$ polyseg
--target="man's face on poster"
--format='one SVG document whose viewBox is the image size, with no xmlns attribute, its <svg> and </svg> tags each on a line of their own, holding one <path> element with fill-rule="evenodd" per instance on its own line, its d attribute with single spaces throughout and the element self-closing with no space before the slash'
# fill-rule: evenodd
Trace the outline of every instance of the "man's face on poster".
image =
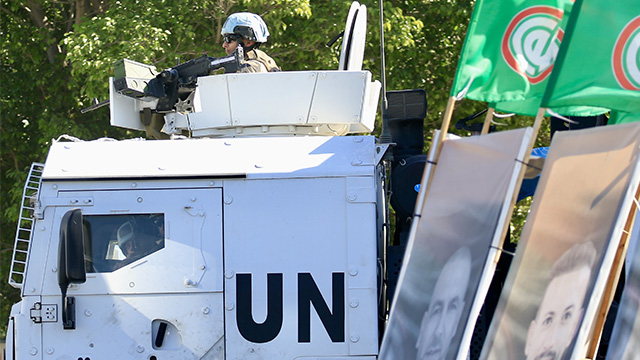
<svg viewBox="0 0 640 360">
<path fill-rule="evenodd" d="M 583 314 L 582 304 L 589 284 L 590 274 L 590 269 L 585 266 L 557 276 L 550 281 L 546 290 L 535 319 L 531 322 L 527 336 L 525 348 L 525 355 L 528 360 L 535 360 L 542 359 L 546 360 L 561 359 L 565 351 L 572 341 L 576 333 Z"/>
<path fill-rule="evenodd" d="M 470 257 L 464 257 L 448 262 L 443 269 L 436 283 L 428 310 L 424 314 L 417 343 L 417 359 L 424 360 L 440 360 L 446 357 L 451 341 L 455 334 L 465 303 L 464 299 L 470 275 Z"/>
</svg>

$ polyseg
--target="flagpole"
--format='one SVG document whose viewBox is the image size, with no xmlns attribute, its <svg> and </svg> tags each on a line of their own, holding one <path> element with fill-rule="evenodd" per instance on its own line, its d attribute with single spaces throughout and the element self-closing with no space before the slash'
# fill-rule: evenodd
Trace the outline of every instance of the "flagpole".
<svg viewBox="0 0 640 360">
<path fill-rule="evenodd" d="M 442 149 L 442 145 L 447 135 L 456 101 L 456 97 L 449 97 L 443 117 L 443 120 L 440 131 L 438 132 L 436 138 L 432 139 L 432 144 L 435 144 L 436 148 L 434 150 L 433 163 L 427 165 L 427 167 L 436 165 L 439 159 L 440 153 Z M 423 194 L 424 199 L 427 195 L 432 182 L 433 175 L 435 171 L 425 171 L 423 174 L 422 184 L 426 184 Z"/>
<path fill-rule="evenodd" d="M 489 107 L 487 111 L 481 132 L 481 136 L 489 133 L 490 125 L 493 118 L 493 113 L 494 115 L 495 108 L 491 107 Z"/>
<path fill-rule="evenodd" d="M 453 111 L 455 105 L 456 99 L 455 97 L 449 97 L 448 103 L 447 103 L 441 127 L 436 144 L 436 149 L 434 159 L 437 162 L 441 151 L 443 142 L 447 135 L 451 120 Z"/>
<path fill-rule="evenodd" d="M 535 142 L 537 139 L 540 127 L 543 120 L 546 112 L 546 108 L 539 108 L 538 112 L 534 121 L 532 134 L 526 152 L 524 153 L 522 161 L 524 165 L 521 169 L 518 176 L 517 185 L 522 183 Z M 510 210 L 511 212 L 507 218 L 511 218 L 512 212 L 515 207 L 517 200 L 518 192 L 514 192 L 511 202 Z M 506 242 L 507 226 L 505 226 L 502 230 L 501 238 Z M 504 248 L 504 242 L 501 247 Z"/>
<path fill-rule="evenodd" d="M 532 136 L 526 156 L 528 162 L 528 158 L 532 151 L 539 132 L 543 120 L 546 112 L 546 108 L 539 108 L 538 112 L 535 119 L 533 126 L 533 132 Z"/>
<path fill-rule="evenodd" d="M 443 117 L 443 121 L 441 127 L 438 141 L 439 140 L 436 154 L 436 158 L 438 157 L 441 149 L 442 143 L 448 132 L 456 100 L 456 97 L 449 97 L 447 105 Z"/>
</svg>

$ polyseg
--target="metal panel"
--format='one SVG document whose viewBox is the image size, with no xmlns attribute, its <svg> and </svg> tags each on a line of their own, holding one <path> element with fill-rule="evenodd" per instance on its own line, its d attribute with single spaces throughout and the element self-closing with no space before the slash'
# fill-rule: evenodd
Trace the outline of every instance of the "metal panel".
<svg viewBox="0 0 640 360">
<path fill-rule="evenodd" d="M 194 99 L 194 113 L 189 114 L 190 127 L 193 131 L 214 126 L 232 126 L 231 113 L 228 88 L 226 78 L 222 76 L 208 76 L 198 78 L 198 86 L 196 89 Z"/>
<path fill-rule="evenodd" d="M 365 92 L 371 79 L 371 73 L 362 71 L 327 71 L 319 74 L 318 80 L 309 118 L 309 123 L 327 124 L 358 123 L 361 121 Z"/>
<path fill-rule="evenodd" d="M 277 137 L 185 140 L 144 140 L 65 142 L 57 142 L 52 145 L 43 174 L 43 179 L 80 179 L 84 178 L 129 179 L 204 177 L 255 176 L 264 178 L 289 176 L 304 177 L 321 175 L 328 176 L 363 175 L 371 172 L 372 168 L 362 165 L 374 165 L 375 138 L 371 136 L 353 137 Z"/>
<path fill-rule="evenodd" d="M 83 208 L 83 215 L 102 215 L 163 213 L 165 221 L 165 235 L 164 248 L 112 272 L 87 274 L 87 281 L 83 284 L 72 286 L 68 292 L 69 296 L 88 294 L 135 294 L 222 291 L 222 214 L 221 210 L 222 198 L 221 189 L 144 190 L 66 192 L 59 193 L 61 197 L 89 195 L 94 198 L 94 207 Z M 45 270 L 43 295 L 60 295 L 57 279 L 57 274 L 53 271 Z M 57 267 L 57 237 L 53 236 L 46 268 L 53 270 Z M 56 208 L 51 234 L 58 234 L 60 220 L 69 207 Z"/>
<path fill-rule="evenodd" d="M 352 177 L 347 179 L 347 224 L 348 288 L 349 320 L 348 318 L 349 329 L 347 335 L 350 346 L 350 355 L 365 355 L 378 352 L 378 341 L 377 332 L 372 333 L 370 329 L 377 329 L 378 324 L 377 307 L 377 251 L 376 210 L 377 188 L 373 177 Z"/>
<path fill-rule="evenodd" d="M 61 323 L 42 323 L 42 349 L 45 359 L 66 359 L 89 358 L 94 360 L 131 359 L 150 359 L 154 358 L 172 360 L 200 359 L 205 358 L 222 359 L 223 351 L 221 340 L 224 336 L 223 318 L 222 293 L 209 293 L 205 294 L 156 294 L 156 296 L 76 296 L 76 320 L 77 328 L 73 331 L 63 330 Z M 159 334 L 158 327 L 154 327 L 154 322 L 164 321 L 168 325 L 161 343 L 156 342 Z M 59 297 L 42 298 L 46 302 L 57 302 Z M 32 338 L 40 339 L 39 335 Z"/>
<path fill-rule="evenodd" d="M 234 126 L 252 126 L 290 124 L 294 125 L 306 123 L 317 77 L 317 72 L 279 72 L 275 73 L 259 73 L 226 75 L 230 94 L 235 95 L 230 97 L 231 113 Z"/>
<path fill-rule="evenodd" d="M 12 306 L 11 315 L 14 319 L 15 333 L 19 335 L 14 338 L 15 342 L 15 359 L 43 359 L 45 354 L 42 344 L 42 338 L 41 333 L 42 325 L 33 323 L 30 318 L 30 310 L 36 302 L 40 302 L 40 296 L 25 296 L 22 301 Z"/>
<path fill-rule="evenodd" d="M 142 101 L 117 93 L 114 86 L 114 78 L 110 78 L 109 81 L 110 103 L 110 124 L 114 126 L 144 131 L 145 129 L 140 118 L 140 112 L 144 107 L 155 108 L 157 101 L 147 102 Z"/>
<path fill-rule="evenodd" d="M 267 358 L 290 359 L 305 356 L 343 356 L 355 354 L 376 354 L 377 348 L 375 225 L 375 204 L 350 204 L 347 199 L 347 183 L 345 178 L 318 178 L 312 179 L 225 181 L 225 290 L 227 359 L 258 359 Z M 260 325 L 268 316 L 268 273 L 282 277 L 282 325 L 274 338 L 264 343 L 253 341 L 240 331 L 246 327 L 238 321 L 239 313 L 247 309 L 238 309 L 240 276 L 251 275 L 251 315 L 254 322 Z M 337 340 L 331 336 L 337 334 L 326 329 L 313 305 L 308 315 L 301 309 L 309 292 L 302 294 L 303 304 L 298 300 L 304 286 L 302 282 L 311 276 L 325 304 L 335 315 L 333 296 L 338 293 L 334 276 L 344 279 L 344 297 L 342 304 L 345 310 L 344 327 L 344 339 Z M 306 342 L 300 336 L 304 337 L 304 322 L 310 326 L 310 342 Z M 350 295 L 359 299 L 359 306 L 350 307 L 347 299 Z M 371 208 L 370 212 L 350 212 L 352 208 Z M 356 239 L 351 239 L 347 223 L 351 223 Z M 356 330 L 359 338 L 352 341 L 350 330 Z M 367 230 L 357 231 L 359 226 L 371 228 L 371 234 Z M 354 324 L 355 320 L 361 321 L 366 316 L 369 322 Z M 364 218 L 351 218 L 352 214 L 367 216 Z M 367 260 L 352 264 L 351 259 Z M 353 276 L 349 273 L 358 268 L 358 273 Z"/>
<path fill-rule="evenodd" d="M 59 321 L 34 325 L 29 319 L 29 309 L 39 296 L 26 297 L 16 318 L 16 326 L 21 335 L 19 340 L 31 342 L 18 344 L 19 350 L 44 356 L 101 359 L 126 358 L 198 359 L 205 358 L 222 358 L 224 330 L 222 267 L 222 190 L 218 188 L 205 189 L 78 191 L 63 191 L 58 193 L 60 197 L 89 196 L 94 200 L 94 206 L 83 208 L 84 216 L 163 213 L 165 221 L 165 247 L 112 272 L 87 274 L 87 281 L 83 284 L 71 286 L 67 294 L 76 298 L 76 331 L 65 331 Z M 42 302 L 49 304 L 59 304 L 60 290 L 57 285 L 57 238 L 60 217 L 70 208 L 65 206 L 46 211 L 42 227 L 54 235 L 48 249 L 50 253 L 46 261 L 37 261 L 44 258 L 43 252 L 34 253 L 31 260 L 45 265 L 36 267 L 40 275 L 44 274 Z M 159 322 L 168 323 L 163 342 L 159 345 L 155 341 L 160 331 Z M 29 336 L 28 329 L 34 329 L 34 336 Z M 29 277 L 26 282 L 27 290 L 31 287 Z M 42 345 L 34 343 L 42 339 Z"/>
</svg>

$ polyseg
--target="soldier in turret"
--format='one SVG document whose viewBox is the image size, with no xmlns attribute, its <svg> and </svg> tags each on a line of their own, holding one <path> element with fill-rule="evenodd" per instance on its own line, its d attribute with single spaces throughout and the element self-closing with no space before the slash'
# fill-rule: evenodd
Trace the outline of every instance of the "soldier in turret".
<svg viewBox="0 0 640 360">
<path fill-rule="evenodd" d="M 224 38 L 222 45 L 228 55 L 234 52 L 238 46 L 243 46 L 245 61 L 238 71 L 240 73 L 273 72 L 281 70 L 274 60 L 264 52 L 258 49 L 261 44 L 266 42 L 269 35 L 267 25 L 259 15 L 247 12 L 243 12 L 230 15 L 225 22 L 221 32 Z"/>
</svg>

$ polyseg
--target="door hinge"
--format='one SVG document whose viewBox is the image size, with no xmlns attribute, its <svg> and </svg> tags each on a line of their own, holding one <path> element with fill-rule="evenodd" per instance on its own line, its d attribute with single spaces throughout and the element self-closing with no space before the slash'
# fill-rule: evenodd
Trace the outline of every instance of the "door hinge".
<svg viewBox="0 0 640 360">
<path fill-rule="evenodd" d="M 45 322 L 58 322 L 58 308 L 57 304 L 43 304 L 37 301 L 30 310 L 30 317 L 33 322 L 37 324 Z"/>
</svg>

